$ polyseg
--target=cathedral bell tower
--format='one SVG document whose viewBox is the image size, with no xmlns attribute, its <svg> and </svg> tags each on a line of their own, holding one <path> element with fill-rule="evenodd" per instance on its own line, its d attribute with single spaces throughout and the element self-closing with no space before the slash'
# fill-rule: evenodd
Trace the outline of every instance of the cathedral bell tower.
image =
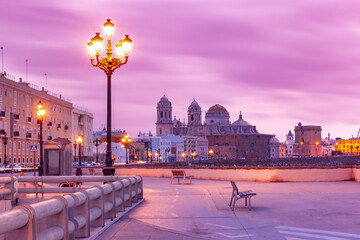
<svg viewBox="0 0 360 240">
<path fill-rule="evenodd" d="M 171 134 L 173 125 L 172 118 L 172 108 L 171 103 L 165 95 L 164 95 L 157 104 L 157 112 L 156 131 L 156 135 L 158 136 L 162 136 Z"/>
<path fill-rule="evenodd" d="M 202 113 L 201 108 L 194 98 L 194 100 L 188 108 L 188 135 L 198 136 L 200 134 L 199 129 L 202 125 L 201 120 L 201 115 Z"/>
</svg>

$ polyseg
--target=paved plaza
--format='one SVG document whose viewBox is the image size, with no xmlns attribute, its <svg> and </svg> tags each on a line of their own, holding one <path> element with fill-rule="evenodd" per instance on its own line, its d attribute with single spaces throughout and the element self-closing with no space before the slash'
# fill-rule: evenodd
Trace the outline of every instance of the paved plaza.
<svg viewBox="0 0 360 240">
<path fill-rule="evenodd" d="M 170 185 L 170 178 L 144 178 L 144 197 L 145 201 L 114 224 L 96 239 L 102 240 L 119 239 L 135 240 L 146 239 L 169 240 L 212 239 L 271 239 L 302 240 L 307 239 L 351 240 L 360 239 L 360 183 L 351 181 L 339 182 L 291 182 L 275 183 L 253 182 L 236 182 L 240 191 L 252 189 L 258 195 L 252 198 L 252 208 L 251 212 L 244 205 L 244 199 L 238 200 L 234 213 L 228 206 L 232 190 L 230 181 L 194 180 L 192 185 Z"/>
</svg>

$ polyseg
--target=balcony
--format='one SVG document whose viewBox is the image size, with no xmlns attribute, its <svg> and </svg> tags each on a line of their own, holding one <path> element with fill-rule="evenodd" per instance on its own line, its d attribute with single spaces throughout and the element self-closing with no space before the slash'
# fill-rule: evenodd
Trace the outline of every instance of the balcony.
<svg viewBox="0 0 360 240">
<path fill-rule="evenodd" d="M 52 136 L 48 136 L 47 140 L 48 138 L 48 140 L 52 140 Z"/>
<path fill-rule="evenodd" d="M 48 122 L 47 126 L 50 127 L 52 126 L 52 122 Z"/>
<path fill-rule="evenodd" d="M 32 134 L 31 136 L 31 133 L 26 133 L 26 138 L 31 138 Z"/>
<path fill-rule="evenodd" d="M 81 114 L 78 118 L 78 124 L 80 125 L 84 125 L 84 120 L 82 115 Z"/>
<path fill-rule="evenodd" d="M 58 129 L 62 128 L 61 127 L 61 124 L 57 124 L 56 127 Z"/>
<path fill-rule="evenodd" d="M 19 137 L 19 131 L 14 131 L 14 137 Z"/>
<path fill-rule="evenodd" d="M 27 123 L 31 123 L 31 117 L 27 117 L 26 120 Z"/>
<path fill-rule="evenodd" d="M 0 118 L 4 118 L 6 114 L 5 115 L 5 111 L 0 111 Z"/>
<path fill-rule="evenodd" d="M 20 116 L 21 115 L 17 114 L 12 115 L 14 116 L 14 120 L 19 121 L 20 117 Z"/>
<path fill-rule="evenodd" d="M 65 125 L 64 128 L 66 130 L 70 129 L 69 128 L 68 125 Z"/>
</svg>

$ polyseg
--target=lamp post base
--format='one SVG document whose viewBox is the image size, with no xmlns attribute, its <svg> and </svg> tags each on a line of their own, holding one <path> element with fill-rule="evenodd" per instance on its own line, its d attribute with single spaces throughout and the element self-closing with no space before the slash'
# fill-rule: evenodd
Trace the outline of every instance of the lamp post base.
<svg viewBox="0 0 360 240">
<path fill-rule="evenodd" d="M 76 176 L 82 176 L 82 169 L 81 168 L 77 168 L 76 171 Z"/>
<path fill-rule="evenodd" d="M 43 176 L 44 174 L 43 170 L 43 166 L 39 166 L 38 169 L 38 176 Z"/>
<path fill-rule="evenodd" d="M 115 168 L 113 167 L 104 167 L 103 170 L 103 175 L 106 176 L 111 176 L 115 175 Z"/>
</svg>

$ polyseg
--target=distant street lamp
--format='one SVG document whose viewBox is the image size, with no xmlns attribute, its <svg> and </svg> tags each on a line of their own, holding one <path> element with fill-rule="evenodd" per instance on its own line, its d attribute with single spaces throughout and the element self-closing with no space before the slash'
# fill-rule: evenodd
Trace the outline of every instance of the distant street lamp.
<svg viewBox="0 0 360 240">
<path fill-rule="evenodd" d="M 95 143 L 96 149 L 96 161 L 98 164 L 98 147 L 101 143 L 101 140 L 97 138 L 94 140 L 93 141 L 94 145 Z"/>
<path fill-rule="evenodd" d="M 76 175 L 78 176 L 82 176 L 82 172 L 81 165 L 82 165 L 81 160 L 81 144 L 83 141 L 83 140 L 82 136 L 79 135 L 76 139 L 77 145 L 78 143 L 79 153 L 79 163 L 78 167 L 76 171 Z"/>
<path fill-rule="evenodd" d="M 152 163 L 152 152 L 150 152 L 152 151 L 148 152 L 148 157 L 150 157 L 150 163 Z M 148 163 L 148 158 L 147 161 Z"/>
<path fill-rule="evenodd" d="M 125 135 L 122 139 L 121 137 L 121 142 L 122 142 L 126 150 L 126 164 L 130 163 L 129 162 L 128 159 L 128 149 L 130 144 L 132 140 L 128 135 Z"/>
<path fill-rule="evenodd" d="M 195 151 L 193 152 L 192 152 L 191 156 L 192 154 L 192 159 L 194 162 L 196 153 Z"/>
<path fill-rule="evenodd" d="M 39 176 L 43 176 L 44 172 L 43 152 L 43 137 L 42 133 L 43 119 L 46 113 L 45 109 L 40 100 L 38 104 L 37 103 L 37 108 L 38 122 L 40 125 L 40 151 Z"/>
<path fill-rule="evenodd" d="M 111 77 L 114 71 L 118 68 L 127 63 L 129 54 L 131 50 L 132 41 L 129 37 L 129 35 L 125 35 L 125 38 L 119 41 L 119 42 L 116 46 L 117 57 L 112 57 L 112 51 L 111 38 L 114 32 L 114 24 L 108 18 L 107 21 L 104 25 L 104 30 L 107 37 L 107 42 L 106 57 L 100 58 L 100 53 L 102 46 L 103 38 L 97 33 L 91 40 L 88 44 L 88 49 L 92 66 L 97 67 L 104 71 L 107 76 L 107 139 L 106 162 L 106 167 L 112 167 L 113 163 L 112 161 L 111 142 L 111 81 Z M 114 175 L 115 169 L 103 169 L 104 175 Z"/>
<path fill-rule="evenodd" d="M 6 136 L 6 132 L 2 133 L 4 134 L 3 138 L 2 138 L 4 146 L 4 165 L 8 164 L 7 163 L 6 158 L 7 158 L 6 153 L 6 146 L 8 142 L 8 137 Z"/>
<path fill-rule="evenodd" d="M 209 153 L 210 159 L 212 159 L 214 155 L 214 151 L 211 149 L 210 148 Z"/>
</svg>

